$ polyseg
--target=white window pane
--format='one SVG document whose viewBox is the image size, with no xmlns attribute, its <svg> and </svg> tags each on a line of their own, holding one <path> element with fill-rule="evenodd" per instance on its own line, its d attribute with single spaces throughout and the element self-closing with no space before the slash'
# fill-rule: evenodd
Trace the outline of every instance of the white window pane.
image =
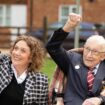
<svg viewBox="0 0 105 105">
<path fill-rule="evenodd" d="M 6 15 L 9 16 L 10 16 L 11 12 L 11 8 L 12 7 L 8 6 L 6 8 Z"/>
<path fill-rule="evenodd" d="M 69 8 L 67 7 L 63 7 L 62 10 L 62 16 L 68 16 L 69 10 Z"/>
<path fill-rule="evenodd" d="M 27 20 L 26 22 L 27 14 L 27 9 L 26 5 L 13 5 L 11 8 L 11 26 L 26 26 Z M 21 11 L 21 12 L 20 13 L 20 11 Z"/>
<path fill-rule="evenodd" d="M 5 20 L 5 25 L 8 26 L 11 24 L 11 17 L 10 19 L 11 13 L 11 8 L 8 4 L 6 7 Z"/>
<path fill-rule="evenodd" d="M 3 6 L 0 6 L 0 26 L 2 26 L 3 22 Z"/>
<path fill-rule="evenodd" d="M 11 21 L 10 17 L 6 17 L 6 26 L 9 26 L 11 22 Z"/>
<path fill-rule="evenodd" d="M 1 5 L 0 7 L 0 15 L 4 14 L 3 13 L 3 9 Z"/>
<path fill-rule="evenodd" d="M 0 26 L 2 26 L 3 19 L 4 18 L 0 17 Z"/>
<path fill-rule="evenodd" d="M 75 13 L 77 13 L 77 8 L 73 7 L 75 8 L 72 8 L 72 12 Z"/>
<path fill-rule="evenodd" d="M 11 19 L 10 15 L 11 17 L 11 6 L 9 5 L 0 5 L 0 25 L 5 26 L 6 26 L 10 25 Z"/>
<path fill-rule="evenodd" d="M 60 13 L 59 20 L 59 21 L 65 23 L 66 19 L 67 20 L 69 13 L 77 13 L 77 6 L 75 5 L 61 5 L 60 7 L 60 11 L 59 15 Z M 80 5 L 79 10 L 79 14 L 83 15 L 82 14 L 82 9 Z"/>
</svg>

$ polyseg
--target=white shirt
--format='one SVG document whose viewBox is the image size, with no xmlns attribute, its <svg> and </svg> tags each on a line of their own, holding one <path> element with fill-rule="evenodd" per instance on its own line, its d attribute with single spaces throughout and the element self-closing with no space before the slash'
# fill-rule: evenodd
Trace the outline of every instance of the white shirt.
<svg viewBox="0 0 105 105">
<path fill-rule="evenodd" d="M 94 70 L 93 68 L 93 72 L 95 76 L 97 72 L 100 64 L 99 64 L 97 65 L 96 66 Z"/>
<path fill-rule="evenodd" d="M 13 65 L 11 65 L 11 67 L 13 71 L 18 84 L 21 84 L 26 78 L 27 74 L 27 70 L 26 70 L 19 76 L 17 76 L 17 72 Z"/>
</svg>

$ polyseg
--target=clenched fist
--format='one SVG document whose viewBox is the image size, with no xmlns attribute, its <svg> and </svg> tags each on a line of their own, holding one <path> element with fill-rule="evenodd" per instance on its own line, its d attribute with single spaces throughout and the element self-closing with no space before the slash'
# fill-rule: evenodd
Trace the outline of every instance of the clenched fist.
<svg viewBox="0 0 105 105">
<path fill-rule="evenodd" d="M 69 13 L 68 19 L 66 23 L 63 28 L 64 31 L 67 32 L 71 31 L 73 29 L 80 23 L 82 19 L 81 15 L 73 13 L 71 13 L 70 15 Z"/>
</svg>

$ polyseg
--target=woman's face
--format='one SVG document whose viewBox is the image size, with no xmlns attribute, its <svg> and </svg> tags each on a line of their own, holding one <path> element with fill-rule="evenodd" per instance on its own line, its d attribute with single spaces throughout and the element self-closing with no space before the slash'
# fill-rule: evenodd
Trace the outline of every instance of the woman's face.
<svg viewBox="0 0 105 105">
<path fill-rule="evenodd" d="M 31 55 L 31 52 L 29 47 L 25 41 L 23 40 L 19 41 L 15 44 L 15 45 L 11 53 L 12 65 L 13 63 L 14 67 L 22 67 L 27 69 L 28 66 L 31 60 L 30 61 L 31 57 L 30 59 Z"/>
</svg>

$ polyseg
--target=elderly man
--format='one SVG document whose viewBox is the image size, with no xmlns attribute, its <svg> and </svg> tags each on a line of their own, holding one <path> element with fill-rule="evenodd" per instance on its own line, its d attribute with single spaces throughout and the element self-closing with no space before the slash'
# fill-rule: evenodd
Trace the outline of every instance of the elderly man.
<svg viewBox="0 0 105 105">
<path fill-rule="evenodd" d="M 77 26 L 81 20 L 81 16 L 76 14 L 70 14 L 66 23 L 63 28 L 61 28 L 55 31 L 53 35 L 48 42 L 46 46 L 47 50 L 53 59 L 60 68 L 64 73 L 67 77 L 67 82 L 64 94 L 64 105 L 105 105 L 105 97 L 99 94 L 102 92 L 103 83 L 105 80 L 105 60 L 104 62 L 105 56 L 105 40 L 102 36 L 96 35 L 94 35 L 88 38 L 84 46 L 83 55 L 77 53 L 72 51 L 68 52 L 64 49 L 61 46 L 63 42 L 67 36 L 69 31 L 70 31 L 76 27 L 74 26 Z"/>
</svg>

